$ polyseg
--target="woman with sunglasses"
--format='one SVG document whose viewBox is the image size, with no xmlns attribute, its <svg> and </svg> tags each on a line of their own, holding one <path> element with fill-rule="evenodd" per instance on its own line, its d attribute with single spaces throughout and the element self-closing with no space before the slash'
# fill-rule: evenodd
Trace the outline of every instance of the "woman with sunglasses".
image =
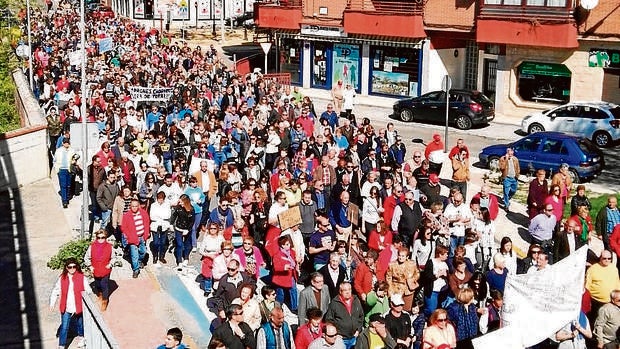
<svg viewBox="0 0 620 349">
<path fill-rule="evenodd" d="M 423 344 L 422 349 L 441 349 L 456 348 L 456 333 L 453 325 L 448 322 L 448 315 L 446 309 L 437 309 L 431 314 L 429 321 L 429 326 L 424 331 Z"/>
<path fill-rule="evenodd" d="M 94 285 L 101 311 L 103 312 L 107 309 L 110 291 L 109 286 L 110 275 L 113 265 L 112 257 L 113 255 L 113 250 L 112 245 L 106 240 L 108 235 L 106 230 L 100 229 L 96 234 L 96 238 L 87 249 L 84 258 L 85 265 L 89 266 L 94 278 Z"/>
<path fill-rule="evenodd" d="M 59 343 L 59 348 L 65 348 L 67 345 L 67 338 L 72 317 L 74 319 L 77 327 L 77 333 L 79 338 L 78 347 L 84 347 L 84 335 L 81 292 L 85 291 L 89 294 L 93 294 L 89 285 L 88 280 L 84 275 L 79 264 L 75 258 L 70 258 L 65 261 L 63 270 L 51 293 L 49 303 L 50 311 L 53 311 L 56 301 L 60 296 L 59 308 L 61 316 L 61 325 L 58 333 Z"/>
</svg>

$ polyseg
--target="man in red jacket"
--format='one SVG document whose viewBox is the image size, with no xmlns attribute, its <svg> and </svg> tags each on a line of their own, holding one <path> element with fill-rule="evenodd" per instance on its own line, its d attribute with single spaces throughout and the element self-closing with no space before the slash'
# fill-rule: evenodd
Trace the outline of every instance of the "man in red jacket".
<svg viewBox="0 0 620 349">
<path fill-rule="evenodd" d="M 144 209 L 140 208 L 140 202 L 136 199 L 132 199 L 129 210 L 125 213 L 123 215 L 121 226 L 121 230 L 125 236 L 130 250 L 133 274 L 133 278 L 137 278 L 140 273 L 140 268 L 144 267 L 143 259 L 146 253 L 146 246 L 145 241 L 148 240 L 150 233 L 150 220 L 149 215 Z"/>
<path fill-rule="evenodd" d="M 489 210 L 490 218 L 493 222 L 497 217 L 499 209 L 498 200 L 497 196 L 493 195 L 489 186 L 485 184 L 481 187 L 481 191 L 472 197 L 471 203 L 480 204 L 480 207 L 485 207 Z"/>
</svg>

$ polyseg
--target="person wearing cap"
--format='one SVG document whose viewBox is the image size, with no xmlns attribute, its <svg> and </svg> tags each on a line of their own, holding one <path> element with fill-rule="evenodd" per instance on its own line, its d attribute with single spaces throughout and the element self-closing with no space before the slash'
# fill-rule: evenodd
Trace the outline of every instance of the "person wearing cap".
<svg viewBox="0 0 620 349">
<path fill-rule="evenodd" d="M 425 149 L 425 157 L 429 162 L 430 167 L 429 168 L 430 173 L 434 173 L 438 175 L 441 173 L 442 166 L 445 159 L 444 148 L 444 144 L 439 134 L 435 133 L 432 138 L 432 141 L 428 143 Z"/>
<path fill-rule="evenodd" d="M 558 173 L 554 174 L 551 180 L 551 185 L 559 185 L 561 190 L 560 196 L 563 203 L 567 203 L 570 197 L 573 184 L 572 179 L 569 172 L 569 165 L 566 163 L 561 163 Z"/>
<path fill-rule="evenodd" d="M 411 344 L 415 339 L 412 330 L 412 320 L 411 316 L 407 311 L 403 310 L 405 303 L 401 294 L 395 293 L 390 298 L 390 310 L 385 314 L 386 328 L 389 334 L 395 339 L 397 343 L 401 343 L 405 345 L 409 348 Z"/>
<path fill-rule="evenodd" d="M 372 314 L 369 319 L 369 326 L 361 332 L 355 345 L 355 349 L 363 349 L 386 348 L 391 349 L 395 348 L 397 344 L 396 342 L 386 328 L 386 319 L 379 314 Z"/>
<path fill-rule="evenodd" d="M 428 209 L 433 203 L 438 202 L 443 202 L 440 193 L 441 191 L 440 180 L 437 174 L 431 172 L 428 178 L 428 182 L 418 186 L 420 193 L 420 201 L 424 208 Z"/>
<path fill-rule="evenodd" d="M 72 160 L 75 153 L 71 147 L 69 138 L 63 138 L 61 147 L 56 150 L 54 154 L 54 163 L 53 168 L 57 174 L 60 188 L 60 194 L 63 207 L 67 209 L 70 198 L 70 192 L 72 177 L 70 170 Z"/>
</svg>

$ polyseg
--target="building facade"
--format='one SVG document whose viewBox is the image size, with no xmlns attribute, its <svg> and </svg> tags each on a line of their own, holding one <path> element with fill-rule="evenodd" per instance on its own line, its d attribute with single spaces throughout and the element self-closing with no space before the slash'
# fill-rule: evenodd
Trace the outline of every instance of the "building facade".
<svg viewBox="0 0 620 349">
<path fill-rule="evenodd" d="M 449 74 L 455 88 L 477 89 L 494 99 L 498 116 L 524 116 L 528 113 L 570 101 L 601 100 L 620 103 L 620 7 L 615 0 L 485 0 L 454 1 L 435 0 L 399 2 L 384 0 L 317 1 L 294 0 L 280 3 L 255 3 L 255 19 L 260 28 L 270 30 L 277 50 L 279 72 L 290 72 L 293 83 L 307 87 L 331 89 L 339 79 L 352 84 L 359 93 L 385 95 L 397 97 L 414 96 L 441 88 L 443 77 Z"/>
</svg>

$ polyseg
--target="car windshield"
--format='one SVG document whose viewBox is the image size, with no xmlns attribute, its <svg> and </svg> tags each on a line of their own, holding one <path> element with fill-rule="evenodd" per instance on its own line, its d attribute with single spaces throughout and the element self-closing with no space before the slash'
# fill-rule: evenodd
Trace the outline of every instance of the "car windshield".
<svg viewBox="0 0 620 349">
<path fill-rule="evenodd" d="M 483 94 L 479 92 L 475 92 L 471 94 L 471 99 L 476 102 L 482 104 L 488 103 L 492 103 L 492 101 L 487 97 Z"/>
<path fill-rule="evenodd" d="M 610 113 L 614 116 L 615 119 L 620 119 L 620 106 L 616 106 L 613 108 L 609 109 Z"/>
<path fill-rule="evenodd" d="M 581 150 L 586 154 L 598 154 L 599 150 L 590 140 L 586 139 L 581 139 L 577 142 Z"/>
</svg>

